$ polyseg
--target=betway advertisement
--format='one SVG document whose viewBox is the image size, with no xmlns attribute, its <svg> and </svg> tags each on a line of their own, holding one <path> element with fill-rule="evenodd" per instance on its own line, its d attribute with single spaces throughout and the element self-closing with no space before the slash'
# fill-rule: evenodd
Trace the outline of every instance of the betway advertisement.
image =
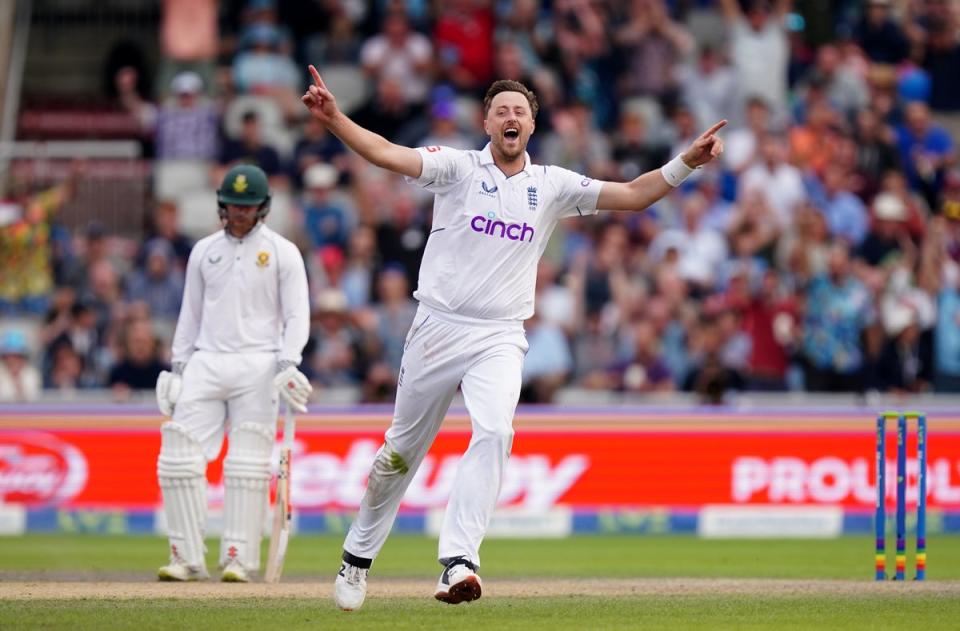
<svg viewBox="0 0 960 631">
<path fill-rule="evenodd" d="M 706 505 L 826 505 L 868 510 L 875 502 L 873 419 L 868 415 L 838 414 L 834 420 L 813 414 L 770 415 L 701 412 L 679 416 L 675 413 L 520 412 L 516 421 L 516 434 L 500 497 L 500 505 L 540 511 L 558 506 L 600 510 L 654 506 L 693 509 Z M 94 417 L 60 413 L 2 415 L 0 422 L 0 502 L 22 504 L 28 507 L 149 509 L 159 504 L 155 462 L 160 444 L 159 421 L 146 414 L 115 414 Z M 361 499 L 368 471 L 389 421 L 389 410 L 372 413 L 329 413 L 306 415 L 299 420 L 292 467 L 292 500 L 299 510 L 354 509 Z M 418 511 L 445 506 L 452 487 L 458 462 L 470 439 L 469 422 L 461 413 L 440 434 L 411 483 L 401 509 Z M 960 509 L 960 418 L 956 415 L 929 416 L 928 506 L 951 510 Z M 907 466 L 908 503 L 916 503 L 918 463 L 911 436 Z M 222 453 L 208 468 L 213 504 L 222 498 Z M 895 498 L 895 439 L 888 437 L 888 498 Z"/>
</svg>

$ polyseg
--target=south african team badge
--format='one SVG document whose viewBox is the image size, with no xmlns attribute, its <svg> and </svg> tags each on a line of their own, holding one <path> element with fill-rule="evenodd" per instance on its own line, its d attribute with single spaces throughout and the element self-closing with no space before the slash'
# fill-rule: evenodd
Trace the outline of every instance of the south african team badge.
<svg viewBox="0 0 960 631">
<path fill-rule="evenodd" d="M 269 265 L 269 260 L 270 256 L 268 252 L 264 251 L 260 251 L 257 256 L 257 260 L 256 263 L 258 267 L 265 267 Z"/>
</svg>

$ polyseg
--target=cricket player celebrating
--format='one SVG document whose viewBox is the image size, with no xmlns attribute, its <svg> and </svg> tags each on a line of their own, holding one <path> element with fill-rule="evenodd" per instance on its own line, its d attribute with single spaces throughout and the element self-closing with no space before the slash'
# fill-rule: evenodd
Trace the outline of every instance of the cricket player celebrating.
<svg viewBox="0 0 960 631">
<path fill-rule="evenodd" d="M 512 422 L 520 391 L 522 361 L 528 348 L 522 322 L 533 314 L 537 264 L 559 219 L 596 213 L 598 208 L 641 211 L 681 183 L 695 168 L 719 156 L 723 143 L 716 133 L 727 121 L 718 122 L 666 165 L 626 183 L 600 182 L 559 167 L 532 165 L 525 149 L 534 130 L 538 104 L 535 95 L 518 81 L 493 82 L 484 99 L 484 130 L 491 140 L 482 151 L 464 151 L 436 146 L 415 149 L 398 146 L 356 124 L 341 112 L 315 67 L 309 66 L 314 81 L 302 98 L 310 113 L 368 162 L 403 175 L 435 194 L 433 227 L 426 246 L 415 296 L 421 304 L 407 338 L 399 379 L 393 420 L 373 464 L 359 512 L 345 539 L 342 565 L 335 583 L 335 601 L 342 610 L 356 610 L 365 600 L 367 572 L 390 531 L 404 493 L 436 435 L 459 385 L 472 423 L 472 439 L 459 465 L 439 537 L 439 561 L 444 567 L 434 594 L 437 599 L 452 604 L 476 600 L 481 594 L 479 549 L 500 490 L 501 481 L 513 439 Z"/>
<path fill-rule="evenodd" d="M 269 210 L 270 199 L 266 174 L 254 165 L 238 165 L 227 172 L 218 193 L 219 214 L 225 229 L 200 240 L 191 251 L 187 266 L 184 296 L 172 347 L 172 372 L 163 371 L 157 381 L 157 404 L 167 420 L 161 427 L 162 438 L 157 470 L 169 530 L 170 562 L 158 570 L 159 580 L 180 581 L 208 579 L 205 563 L 204 531 L 207 507 L 206 464 L 219 454 L 225 431 L 229 431 L 228 449 L 223 468 L 225 487 L 225 520 L 220 555 L 223 582 L 247 582 L 259 566 L 261 536 L 271 476 L 270 460 L 275 440 L 279 393 L 294 409 L 304 412 L 311 385 L 298 368 L 309 331 L 308 284 L 303 260 L 298 248 L 262 223 Z"/>
</svg>

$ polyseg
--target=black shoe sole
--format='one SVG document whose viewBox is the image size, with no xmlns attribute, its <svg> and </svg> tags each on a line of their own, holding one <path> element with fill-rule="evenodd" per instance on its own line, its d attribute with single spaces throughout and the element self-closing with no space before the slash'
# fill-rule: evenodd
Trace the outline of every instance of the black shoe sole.
<svg viewBox="0 0 960 631">
<path fill-rule="evenodd" d="M 458 604 L 462 602 L 470 602 L 481 598 L 481 585 L 476 576 L 470 576 L 457 584 L 451 586 L 447 592 L 437 592 L 434 597 L 440 601 L 449 604 Z"/>
</svg>

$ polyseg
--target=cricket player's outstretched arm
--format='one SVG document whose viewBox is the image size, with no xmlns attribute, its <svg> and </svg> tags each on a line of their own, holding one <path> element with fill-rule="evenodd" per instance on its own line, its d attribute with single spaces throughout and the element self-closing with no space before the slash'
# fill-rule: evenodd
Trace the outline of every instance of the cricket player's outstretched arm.
<svg viewBox="0 0 960 631">
<path fill-rule="evenodd" d="M 721 120 L 696 139 L 687 150 L 659 169 L 647 172 L 629 182 L 604 182 L 600 191 L 596 208 L 608 210 L 641 211 L 663 197 L 676 186 L 680 184 L 692 171 L 719 156 L 723 148 L 723 142 L 716 133 L 727 124 L 727 120 Z"/>
<path fill-rule="evenodd" d="M 311 64 L 309 68 L 313 82 L 301 99 L 312 115 L 324 124 L 326 128 L 351 149 L 371 163 L 382 168 L 413 178 L 419 178 L 422 170 L 422 158 L 417 150 L 392 143 L 385 138 L 360 126 L 339 110 L 333 95 L 325 85 L 317 69 Z"/>
</svg>

